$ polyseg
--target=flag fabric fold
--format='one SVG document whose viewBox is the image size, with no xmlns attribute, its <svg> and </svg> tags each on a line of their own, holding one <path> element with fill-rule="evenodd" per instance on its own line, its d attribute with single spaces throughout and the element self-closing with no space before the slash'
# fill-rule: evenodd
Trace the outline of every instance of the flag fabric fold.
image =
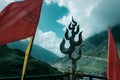
<svg viewBox="0 0 120 80">
<path fill-rule="evenodd" d="M 42 4 L 42 0 L 24 0 L 22 1 L 14 2 L 10 4 L 6 7 L 0 12 L 0 45 L 15 41 L 29 37 L 35 34 L 36 29 L 38 24 L 41 10 Z"/>
<path fill-rule="evenodd" d="M 113 36 L 110 30 L 110 26 L 108 29 L 108 57 L 107 70 L 107 80 L 120 80 L 120 62 L 119 57 L 115 43 Z"/>
</svg>

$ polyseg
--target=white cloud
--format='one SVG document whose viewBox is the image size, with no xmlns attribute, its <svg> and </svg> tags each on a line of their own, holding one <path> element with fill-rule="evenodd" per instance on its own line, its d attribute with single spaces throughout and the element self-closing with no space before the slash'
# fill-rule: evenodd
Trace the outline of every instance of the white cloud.
<svg viewBox="0 0 120 80">
<path fill-rule="evenodd" d="M 14 2 L 14 0 L 3 0 L 9 3 L 12 2 Z"/>
<path fill-rule="evenodd" d="M 20 0 L 0 0 L 0 11 L 2 11 L 6 6 L 12 2 L 17 1 L 22 1 Z"/>
<path fill-rule="evenodd" d="M 51 2 L 55 1 L 53 0 L 46 0 L 44 1 L 48 4 L 51 4 Z"/>
<path fill-rule="evenodd" d="M 63 24 L 64 26 L 68 26 L 68 25 L 70 21 L 72 16 L 74 17 L 77 22 L 82 26 L 80 27 L 83 32 L 83 37 L 86 38 L 96 33 L 98 33 L 106 29 L 107 29 L 108 25 L 114 25 L 118 23 L 120 24 L 120 12 L 119 8 L 120 0 L 116 0 L 112 1 L 108 0 L 49 0 L 49 4 L 53 2 L 58 4 L 61 8 L 62 5 L 62 7 L 66 7 L 68 10 L 69 11 L 68 14 L 57 20 L 57 22 Z"/>
<path fill-rule="evenodd" d="M 63 55 L 60 51 L 59 46 L 62 40 L 62 39 L 57 37 L 55 33 L 51 31 L 47 32 L 42 32 L 42 31 L 38 29 L 36 35 L 34 43 L 40 46 L 53 52 L 57 55 L 59 56 L 63 56 Z"/>
<path fill-rule="evenodd" d="M 8 5 L 12 2 L 19 1 L 24 1 L 22 0 L 0 0 L 0 12 Z"/>
<path fill-rule="evenodd" d="M 9 4 L 8 1 L 4 0 L 0 0 L 0 11 L 2 11 L 6 5 L 7 6 Z"/>
<path fill-rule="evenodd" d="M 64 16 L 58 20 L 56 21 L 59 23 L 63 24 L 65 27 L 68 26 L 69 22 L 70 23 L 72 17 L 69 15 L 65 15 L 67 16 Z"/>
<path fill-rule="evenodd" d="M 82 0 L 75 0 L 77 1 L 69 0 L 70 1 L 66 0 L 67 1 L 61 0 L 56 0 L 56 3 L 60 6 L 66 7 L 68 9 L 69 13 L 61 18 L 57 20 L 57 22 L 63 24 L 64 26 L 68 26 L 69 22 L 70 23 L 72 17 L 72 15 L 77 22 L 78 20 L 78 23 L 82 26 L 80 27 L 83 32 L 84 39 L 85 38 L 89 36 L 86 34 L 92 34 L 91 31 L 92 33 L 91 27 L 91 25 L 92 27 L 91 22 L 96 21 L 94 17 L 92 17 L 91 13 L 94 8 L 99 4 L 100 0 L 95 1 L 97 0 L 86 0 L 88 1 Z M 48 3 L 52 3 L 53 0 L 49 0 L 51 1 Z M 65 28 L 62 29 L 65 30 Z M 54 2 L 55 4 L 55 1 Z"/>
</svg>

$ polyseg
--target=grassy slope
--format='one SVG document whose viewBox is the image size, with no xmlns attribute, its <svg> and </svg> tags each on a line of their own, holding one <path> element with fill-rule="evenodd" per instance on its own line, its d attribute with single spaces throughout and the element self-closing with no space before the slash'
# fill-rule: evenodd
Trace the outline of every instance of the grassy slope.
<svg viewBox="0 0 120 80">
<path fill-rule="evenodd" d="M 22 66 L 23 66 L 24 52 L 23 52 L 19 50 L 17 50 L 11 49 L 6 46 L 0 46 L 0 77 L 7 76 L 7 77 L 10 76 L 21 76 Z M 27 69 L 26 74 L 27 75 L 35 75 L 46 74 L 50 74 L 59 73 L 59 71 L 55 68 L 52 67 L 48 64 L 41 61 L 39 61 L 30 56 L 30 58 Z"/>
</svg>

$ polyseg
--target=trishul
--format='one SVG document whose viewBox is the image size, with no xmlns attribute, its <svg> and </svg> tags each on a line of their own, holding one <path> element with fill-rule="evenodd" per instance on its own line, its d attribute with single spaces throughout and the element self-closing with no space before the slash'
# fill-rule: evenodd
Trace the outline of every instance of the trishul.
<svg viewBox="0 0 120 80">
<path fill-rule="evenodd" d="M 64 54 L 68 54 L 70 59 L 72 59 L 72 60 L 78 60 L 81 57 L 81 47 L 79 47 L 79 50 L 77 54 L 79 55 L 76 58 L 72 57 L 73 52 L 75 51 L 75 46 L 79 46 L 82 43 L 82 32 L 79 32 L 79 25 L 77 26 L 77 22 L 73 20 L 73 18 L 72 18 L 72 22 L 70 22 L 70 24 L 69 24 L 68 29 L 66 28 L 66 32 L 65 32 L 65 39 L 63 38 L 63 41 L 61 42 L 61 44 L 60 44 L 60 49 L 62 53 L 64 53 Z M 70 44 L 69 48 L 65 48 L 65 39 L 69 41 L 69 44 Z M 80 34 L 78 35 L 78 41 L 75 41 L 75 37 L 77 34 Z M 68 35 L 69 32 L 69 30 L 71 30 L 71 36 Z M 70 29 L 68 30 L 68 29 Z M 77 27 L 76 26 L 77 26 Z"/>
</svg>

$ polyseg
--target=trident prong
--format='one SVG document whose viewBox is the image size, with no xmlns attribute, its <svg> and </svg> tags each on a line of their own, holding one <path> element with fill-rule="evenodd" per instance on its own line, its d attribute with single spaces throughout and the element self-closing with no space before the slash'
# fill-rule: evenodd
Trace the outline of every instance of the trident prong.
<svg viewBox="0 0 120 80">
<path fill-rule="evenodd" d="M 60 49 L 62 53 L 67 54 L 72 53 L 75 49 L 75 47 L 71 45 L 70 46 L 69 48 L 65 48 L 65 39 L 63 37 L 63 40 L 61 44 L 60 45 Z"/>
<path fill-rule="evenodd" d="M 69 55 L 70 59 L 74 61 L 75 60 L 79 60 L 81 57 L 82 53 L 81 52 L 81 48 L 83 45 L 79 47 L 79 50 L 77 54 L 78 54 L 75 58 L 71 56 L 73 55 L 71 54 Z"/>
<path fill-rule="evenodd" d="M 72 30 L 76 27 L 74 26 L 71 27 L 72 22 L 71 21 L 68 27 L 71 31 Z"/>
<path fill-rule="evenodd" d="M 75 29 L 72 30 L 72 34 L 78 34 L 79 30 L 79 26 L 78 24 L 76 31 L 75 30 Z"/>
<path fill-rule="evenodd" d="M 70 40 L 71 37 L 68 36 L 68 29 L 66 27 L 65 38 L 68 40 Z"/>
<path fill-rule="evenodd" d="M 72 38 L 70 39 L 70 43 L 75 45 L 76 46 L 80 45 L 82 42 L 82 32 L 79 33 L 78 41 L 75 41 L 74 38 Z"/>
<path fill-rule="evenodd" d="M 72 53 L 70 56 L 69 54 L 69 58 L 74 61 L 75 60 L 79 60 L 81 58 L 81 54 L 79 54 L 75 57 L 76 58 L 72 57 Z M 80 51 L 80 53 L 81 53 L 81 52 Z"/>
<path fill-rule="evenodd" d="M 74 26 L 78 25 L 77 24 L 76 20 L 75 22 L 72 16 L 72 22 L 75 23 L 71 25 Z"/>
</svg>

